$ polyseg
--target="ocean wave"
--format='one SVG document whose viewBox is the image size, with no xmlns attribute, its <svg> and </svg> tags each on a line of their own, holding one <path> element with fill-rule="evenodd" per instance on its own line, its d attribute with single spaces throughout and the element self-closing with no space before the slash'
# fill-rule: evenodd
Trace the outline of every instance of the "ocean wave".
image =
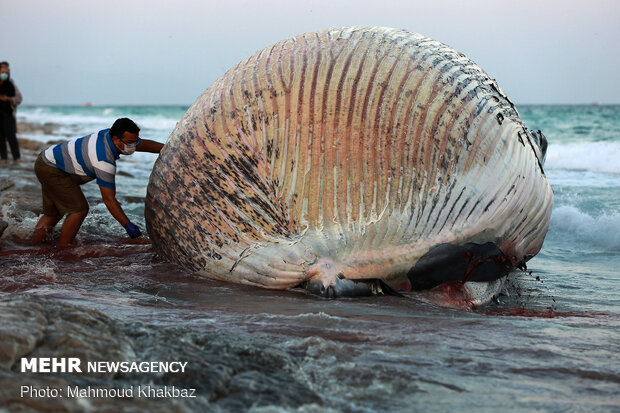
<svg viewBox="0 0 620 413">
<path fill-rule="evenodd" d="M 577 241 L 615 251 L 620 250 L 620 214 L 606 214 L 595 217 L 588 214 L 573 206 L 565 205 L 554 209 L 551 220 L 550 229 L 550 233 L 573 239 Z"/>
<path fill-rule="evenodd" d="M 587 171 L 620 174 L 620 142 L 598 141 L 600 142 L 579 142 L 564 144 L 551 144 L 548 150 L 546 159 L 545 168 L 551 170 L 555 169 Z"/>
<path fill-rule="evenodd" d="M 185 107 L 150 107 L 146 106 L 128 107 L 73 107 L 53 106 L 51 107 L 23 107 L 18 112 L 18 121 L 39 124 L 51 124 L 56 126 L 55 134 L 74 133 L 76 126 L 87 134 L 89 129 L 96 129 L 110 126 L 117 118 L 124 117 L 132 118 L 142 129 L 157 131 L 165 131 L 170 132 L 185 112 Z"/>
</svg>

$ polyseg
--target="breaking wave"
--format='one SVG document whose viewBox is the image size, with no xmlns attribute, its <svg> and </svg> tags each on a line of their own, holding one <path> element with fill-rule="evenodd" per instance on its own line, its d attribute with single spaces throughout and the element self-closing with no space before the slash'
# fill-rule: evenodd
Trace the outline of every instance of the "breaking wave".
<svg viewBox="0 0 620 413">
<path fill-rule="evenodd" d="M 545 169 L 551 169 L 574 170 L 620 174 L 620 142 L 613 142 L 600 141 L 598 142 L 580 142 L 564 144 L 553 144 L 548 147 Z"/>
<path fill-rule="evenodd" d="M 569 237 L 581 242 L 597 246 L 602 246 L 609 250 L 616 251 L 620 251 L 620 214 L 605 214 L 598 216 L 592 216 L 584 212 L 573 206 L 565 205 L 554 209 L 551 221 L 550 230 L 557 235 Z"/>
</svg>

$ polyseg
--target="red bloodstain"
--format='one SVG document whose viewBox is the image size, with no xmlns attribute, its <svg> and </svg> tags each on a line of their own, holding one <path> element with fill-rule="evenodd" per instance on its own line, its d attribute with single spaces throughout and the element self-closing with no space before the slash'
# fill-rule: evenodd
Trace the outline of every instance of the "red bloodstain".
<svg viewBox="0 0 620 413">
<path fill-rule="evenodd" d="M 578 317 L 590 318 L 603 316 L 614 317 L 619 317 L 620 315 L 601 312 L 562 311 L 556 311 L 551 306 L 543 310 L 539 309 L 531 309 L 523 307 L 508 307 L 506 308 L 495 308 L 481 311 L 479 312 L 486 315 L 501 316 L 513 316 L 517 317 L 540 318 Z"/>
</svg>

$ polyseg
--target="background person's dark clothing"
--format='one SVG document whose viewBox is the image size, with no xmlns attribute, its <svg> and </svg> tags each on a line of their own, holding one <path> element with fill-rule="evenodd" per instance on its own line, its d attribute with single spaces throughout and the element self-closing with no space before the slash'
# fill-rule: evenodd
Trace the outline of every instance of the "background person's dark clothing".
<svg viewBox="0 0 620 413">
<path fill-rule="evenodd" d="M 16 136 L 16 122 L 11 112 L 7 113 L 3 111 L 0 111 L 0 159 L 7 160 L 7 154 L 6 141 L 8 141 L 14 161 L 15 160 L 20 158 L 20 151 Z"/>
<path fill-rule="evenodd" d="M 7 159 L 7 153 L 6 142 L 8 141 L 14 161 L 20 158 L 20 151 L 16 136 L 16 107 L 21 101 L 21 94 L 18 89 L 10 79 L 0 83 L 0 95 L 5 95 L 14 99 L 12 102 L 6 101 L 0 101 L 0 159 Z"/>
</svg>

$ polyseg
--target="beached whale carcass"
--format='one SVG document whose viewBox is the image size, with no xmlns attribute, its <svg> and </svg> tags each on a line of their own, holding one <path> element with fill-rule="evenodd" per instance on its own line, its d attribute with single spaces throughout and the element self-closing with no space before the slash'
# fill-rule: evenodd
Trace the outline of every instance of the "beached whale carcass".
<svg viewBox="0 0 620 413">
<path fill-rule="evenodd" d="M 214 83 L 193 104 L 171 134 L 154 167 L 148 187 L 146 210 L 147 229 L 158 254 L 208 277 L 270 288 L 304 287 L 328 296 L 368 293 L 389 286 L 396 290 L 429 289 L 448 281 L 467 282 L 474 299 L 486 300 L 509 271 L 540 251 L 549 223 L 554 196 L 542 169 L 547 142 L 540 131 L 527 130 L 512 103 L 494 81 L 473 62 L 442 43 L 402 30 L 380 27 L 346 27 L 303 34 L 274 44 L 241 62 Z"/>
</svg>

